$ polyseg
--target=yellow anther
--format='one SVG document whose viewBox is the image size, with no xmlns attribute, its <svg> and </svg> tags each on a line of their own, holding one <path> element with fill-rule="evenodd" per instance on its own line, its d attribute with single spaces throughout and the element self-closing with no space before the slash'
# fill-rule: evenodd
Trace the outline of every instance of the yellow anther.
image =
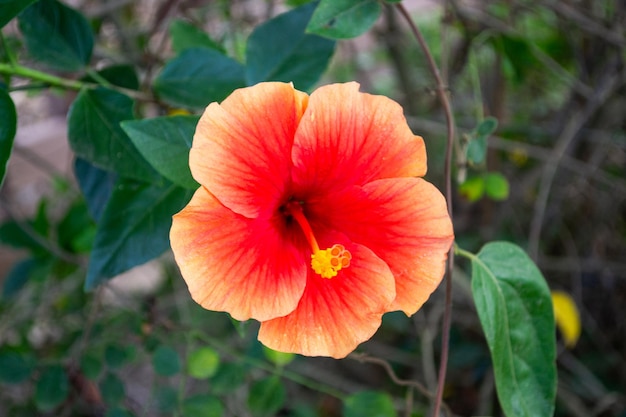
<svg viewBox="0 0 626 417">
<path fill-rule="evenodd" d="M 335 244 L 330 248 L 315 251 L 311 256 L 311 265 L 313 270 L 324 278 L 332 278 L 338 275 L 338 271 L 349 266 L 351 258 L 351 254 L 343 245 Z"/>
</svg>

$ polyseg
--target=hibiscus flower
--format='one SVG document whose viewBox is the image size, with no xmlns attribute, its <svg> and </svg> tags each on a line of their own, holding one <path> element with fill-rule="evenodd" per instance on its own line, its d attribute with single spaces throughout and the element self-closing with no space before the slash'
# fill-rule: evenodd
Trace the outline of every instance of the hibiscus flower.
<svg viewBox="0 0 626 417">
<path fill-rule="evenodd" d="M 418 310 L 442 281 L 448 251 L 453 240 L 453 231 L 443 195 L 431 184 L 420 178 L 427 172 L 424 139 L 411 133 L 400 106 L 389 98 L 361 93 L 357 83 L 333 84 L 319 88 L 309 96 L 286 83 L 270 82 L 236 90 L 221 103 L 210 103 L 197 125 L 189 160 L 192 175 L 201 185 L 187 206 L 174 217 L 170 237 L 174 255 L 193 299 L 207 309 L 227 312 L 237 320 L 255 319 L 261 323 L 258 338 L 263 344 L 275 350 L 313 356 L 344 357 L 375 333 L 385 312 L 402 309 L 409 316 Z"/>
</svg>

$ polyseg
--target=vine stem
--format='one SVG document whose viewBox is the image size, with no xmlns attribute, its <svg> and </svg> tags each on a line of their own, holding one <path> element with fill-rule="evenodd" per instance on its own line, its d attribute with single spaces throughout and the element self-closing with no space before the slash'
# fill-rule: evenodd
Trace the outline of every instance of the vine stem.
<svg viewBox="0 0 626 417">
<path fill-rule="evenodd" d="M 119 92 L 137 100 L 149 102 L 155 100 L 151 97 L 146 95 L 141 92 L 113 85 L 93 71 L 87 71 L 100 84 L 96 84 L 89 82 L 85 82 L 59 77 L 14 63 L 0 63 L 0 74 L 12 75 L 32 80 L 41 82 L 49 86 L 63 88 L 73 90 L 80 90 L 84 88 L 94 88 L 100 85 Z"/>
<path fill-rule="evenodd" d="M 407 22 L 426 58 L 430 71 L 436 80 L 438 96 L 444 108 L 447 128 L 447 138 L 444 168 L 445 196 L 449 215 L 452 219 L 453 212 L 451 174 L 452 154 L 455 133 L 454 120 L 451 105 L 447 93 L 447 89 L 444 83 L 437 65 L 421 32 L 402 3 L 398 3 L 396 6 L 400 13 Z M 433 417 L 438 417 L 440 412 L 447 368 L 449 349 L 449 338 L 451 323 L 452 295 L 452 268 L 454 261 L 454 250 L 451 246 L 448 255 L 445 277 L 446 282 L 445 293 L 445 301 L 442 328 L 442 345 L 437 390 L 433 410 Z"/>
</svg>

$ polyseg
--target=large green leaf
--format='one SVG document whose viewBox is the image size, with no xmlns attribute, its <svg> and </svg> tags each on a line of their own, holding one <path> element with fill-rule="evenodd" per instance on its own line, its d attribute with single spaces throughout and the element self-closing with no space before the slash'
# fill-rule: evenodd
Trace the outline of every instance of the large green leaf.
<svg viewBox="0 0 626 417">
<path fill-rule="evenodd" d="M 111 194 L 117 179 L 117 175 L 112 172 L 100 169 L 84 159 L 77 157 L 74 163 L 74 172 L 79 186 L 84 196 L 90 213 L 93 219 L 98 221 Z"/>
<path fill-rule="evenodd" d="M 11 152 L 16 132 L 17 120 L 17 115 L 15 106 L 9 94 L 4 90 L 0 88 L 0 188 L 1 188 L 6 172 L 7 165 Z"/>
<path fill-rule="evenodd" d="M 182 20 L 174 20 L 169 27 L 169 31 L 172 42 L 172 48 L 177 54 L 187 49 L 198 47 L 207 47 L 221 52 L 225 52 L 223 48 L 209 37 L 207 33 L 192 24 Z"/>
<path fill-rule="evenodd" d="M 199 185 L 192 177 L 189 167 L 189 151 L 191 147 L 196 125 L 199 118 L 195 116 L 170 116 L 150 119 L 127 121 L 122 123 L 122 127 L 141 154 L 160 174 L 174 183 L 183 187 L 191 189 L 197 189 Z"/>
<path fill-rule="evenodd" d="M 62 71 L 80 71 L 90 60 L 94 43 L 94 37 L 89 23 L 81 13 L 55 0 L 39 0 L 21 13 L 18 18 L 19 27 L 24 37 L 30 55 L 50 67 Z"/>
<path fill-rule="evenodd" d="M 202 109 L 210 103 L 216 101 L 220 101 L 227 97 L 232 91 L 245 85 L 244 70 L 240 63 L 216 50 L 201 47 L 184 50 L 180 55 L 168 62 L 156 79 L 153 85 L 155 91 L 161 99 L 172 105 L 187 108 Z"/>
<path fill-rule="evenodd" d="M 168 183 L 161 186 L 147 184 L 121 178 L 116 185 L 100 219 L 87 273 L 86 289 L 92 289 L 102 282 L 160 255 L 169 247 L 169 233 L 172 215 L 179 211 L 189 200 L 192 192 Z"/>
<path fill-rule="evenodd" d="M 138 151 L 120 126 L 121 121 L 133 119 L 133 111 L 134 101 L 127 96 L 112 90 L 102 88 L 81 90 L 71 107 L 68 116 L 68 135 L 71 147 L 78 156 L 87 160 L 98 167 L 117 173 L 122 176 L 152 182 L 160 182 L 160 177 Z"/>
<path fill-rule="evenodd" d="M 0 29 L 16 16 L 24 9 L 34 2 L 36 0 L 0 0 Z"/>
<path fill-rule="evenodd" d="M 343 39 L 352 38 L 360 35 L 366 31 L 373 25 L 380 15 L 382 9 L 381 4 L 378 0 L 321 0 L 314 13 L 306 29 L 307 32 L 335 39 Z"/>
<path fill-rule="evenodd" d="M 320 77 L 327 67 L 334 50 L 335 42 L 318 36 L 305 33 L 305 29 L 315 9 L 316 3 L 310 3 L 280 15 L 256 27 L 248 39 L 246 53 L 246 82 L 251 85 L 264 81 L 274 81 L 293 82 L 296 88 L 307 91 Z"/>
<path fill-rule="evenodd" d="M 491 353 L 498 396 L 505 414 L 510 417 L 552 416 L 554 410 L 557 377 L 556 372 L 555 322 L 549 289 L 540 271 L 522 249 L 513 244 L 505 242 L 493 242 L 484 246 L 477 256 L 471 255 L 472 263 L 472 293 Z"/>
</svg>

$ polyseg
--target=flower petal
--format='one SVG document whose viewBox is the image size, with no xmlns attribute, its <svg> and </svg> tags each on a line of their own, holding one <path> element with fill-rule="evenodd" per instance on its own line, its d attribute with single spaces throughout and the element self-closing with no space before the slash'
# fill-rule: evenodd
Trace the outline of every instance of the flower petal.
<svg viewBox="0 0 626 417">
<path fill-rule="evenodd" d="M 190 153 L 190 168 L 195 179 L 217 197 L 220 202 L 235 212 L 250 218 L 273 211 L 290 183 L 291 151 L 295 132 L 307 104 L 308 96 L 294 89 L 291 84 L 270 82 L 236 90 L 220 104 L 212 103 L 206 109 L 198 124 Z"/>
<path fill-rule="evenodd" d="M 309 356 L 329 356 L 337 358 L 345 357 L 361 343 L 369 339 L 380 326 L 382 314 L 386 312 L 395 295 L 395 290 L 393 277 L 387 265 L 373 254 L 370 250 L 362 246 L 348 243 L 343 245 L 353 254 L 350 266 L 340 271 L 336 277 L 328 279 L 323 278 L 309 269 L 306 288 L 298 306 L 293 312 L 285 316 L 261 323 L 258 339 L 264 344 L 277 351 L 298 353 Z"/>
<path fill-rule="evenodd" d="M 367 94 L 358 92 L 359 84 L 353 82 L 345 84 L 333 84 L 322 87 L 312 93 L 307 108 L 296 133 L 292 156 L 294 163 L 294 181 L 306 188 L 339 188 L 349 185 L 361 185 L 377 179 L 394 177 L 415 176 L 423 176 L 426 171 L 426 154 L 423 139 L 413 134 L 408 126 L 400 105 L 387 97 Z"/>
<path fill-rule="evenodd" d="M 207 309 L 228 312 L 237 320 L 257 319 L 266 320 L 287 314 L 295 309 L 306 284 L 307 252 L 295 245 L 279 218 L 270 220 L 250 219 L 237 214 L 225 207 L 202 186 L 194 195 L 188 206 L 174 216 L 170 235 L 171 245 L 177 262 L 194 300 Z"/>
<path fill-rule="evenodd" d="M 316 212 L 325 211 L 331 213 L 327 218 L 328 225 L 346 234 L 349 239 L 367 247 L 388 264 L 396 280 L 396 298 L 391 309 L 400 309 L 408 315 L 414 314 L 423 304 L 437 287 L 443 278 L 448 251 L 454 239 L 452 224 L 448 214 L 445 199 L 438 189 L 431 184 L 419 178 L 397 178 L 374 181 L 360 188 L 355 187 L 340 194 L 328 197 L 326 201 L 332 201 L 332 208 L 311 208 Z"/>
</svg>

